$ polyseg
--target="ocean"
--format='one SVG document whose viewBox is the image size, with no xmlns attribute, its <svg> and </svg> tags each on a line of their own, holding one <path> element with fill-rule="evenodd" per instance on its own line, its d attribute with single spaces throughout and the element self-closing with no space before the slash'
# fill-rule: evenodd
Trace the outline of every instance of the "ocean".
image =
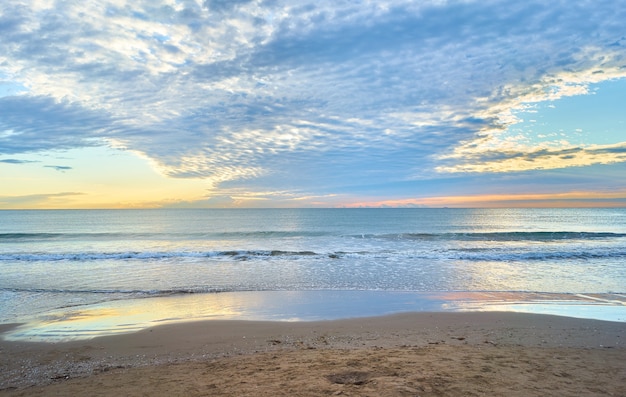
<svg viewBox="0 0 626 397">
<path fill-rule="evenodd" d="M 500 311 L 526 307 L 566 307 L 583 317 L 607 316 L 613 321 L 626 321 L 626 209 L 590 209 L 165 209 L 143 210 L 0 210 L 0 323 L 25 323 L 18 336 L 35 338 L 79 336 L 124 331 L 161 321 L 202 318 L 316 319 L 383 314 L 396 311 L 462 309 L 465 302 L 485 310 L 484 301 Z M 116 317 L 99 332 L 90 318 Z"/>
</svg>

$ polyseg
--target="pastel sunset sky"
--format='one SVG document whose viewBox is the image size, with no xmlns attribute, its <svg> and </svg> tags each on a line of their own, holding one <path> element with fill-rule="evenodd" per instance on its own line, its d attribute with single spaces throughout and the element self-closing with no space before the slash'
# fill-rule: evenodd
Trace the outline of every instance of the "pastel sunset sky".
<svg viewBox="0 0 626 397">
<path fill-rule="evenodd" d="M 0 3 L 0 208 L 288 207 L 349 207 L 368 206 L 421 207 L 626 206 L 626 1 L 465 0 L 295 1 L 269 0 L 10 0 Z"/>
</svg>

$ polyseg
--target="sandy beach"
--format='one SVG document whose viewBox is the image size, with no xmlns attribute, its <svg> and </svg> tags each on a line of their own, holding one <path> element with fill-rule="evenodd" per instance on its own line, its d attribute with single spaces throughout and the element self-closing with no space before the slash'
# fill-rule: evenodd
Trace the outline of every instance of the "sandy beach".
<svg viewBox="0 0 626 397">
<path fill-rule="evenodd" d="M 357 396 L 455 396 L 492 395 L 525 396 L 622 396 L 626 395 L 626 323 L 611 322 L 532 314 L 489 312 L 475 313 L 410 313 L 379 317 L 316 322 L 205 321 L 163 325 L 135 333 L 63 343 L 0 342 L 0 396 L 82 395 L 102 396 L 183 395 L 192 396 L 247 395 L 254 396 L 287 395 L 313 396 L 334 395 Z"/>
</svg>

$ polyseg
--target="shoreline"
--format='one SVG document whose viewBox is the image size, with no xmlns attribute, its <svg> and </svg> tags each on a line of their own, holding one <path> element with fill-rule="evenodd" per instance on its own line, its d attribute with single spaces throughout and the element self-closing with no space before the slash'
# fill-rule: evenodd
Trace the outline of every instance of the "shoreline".
<svg viewBox="0 0 626 397">
<path fill-rule="evenodd" d="M 575 395 L 575 391 L 587 390 L 587 395 L 626 394 L 626 323 L 583 319 L 547 315 L 504 312 L 414 312 L 383 316 L 324 321 L 298 322 L 226 320 L 194 321 L 160 325 L 135 332 L 77 341 L 54 343 L 0 341 L 0 395 L 93 394 L 97 391 L 102 395 L 139 395 L 143 393 L 205 395 L 226 395 L 251 393 L 257 395 L 287 395 L 286 374 L 280 370 L 289 362 L 290 374 L 302 384 L 301 395 L 325 395 L 335 393 L 362 395 L 405 395 L 399 391 L 411 389 L 422 395 L 448 390 L 450 396 L 458 380 L 468 393 L 491 382 L 492 386 L 511 381 L 509 370 L 520 374 L 520 368 L 526 368 L 529 378 L 520 378 L 520 384 L 505 389 L 508 393 L 549 368 L 548 379 L 535 385 L 544 391 L 554 390 L 562 395 Z M 376 389 L 393 380 L 397 394 L 379 394 L 390 388 Z M 475 371 L 484 378 L 475 384 L 464 376 Z M 453 365 L 445 366 L 446 360 L 465 362 L 466 369 Z M 423 375 L 437 365 L 442 365 L 439 374 Z M 397 362 L 396 375 L 389 368 L 391 362 Z M 416 369 L 426 362 L 430 363 L 428 368 Z M 530 392 L 511 395 L 543 395 Z M 210 389 L 198 388 L 198 381 Z M 246 366 L 257 370 L 241 371 Z M 307 381 L 315 373 L 316 379 Z"/>
<path fill-rule="evenodd" d="M 14 320 L 20 323 L 3 333 L 0 323 L 0 337 L 14 341 L 60 342 L 72 340 L 87 340 L 95 337 L 135 332 L 161 324 L 208 320 L 231 320 L 305 322 L 382 316 L 401 313 L 422 312 L 489 312 L 494 311 L 545 314 L 587 319 L 626 322 L 626 294 L 582 294 L 486 291 L 427 292 L 347 290 L 299 291 L 248 291 L 176 295 L 112 301 L 61 308 Z"/>
</svg>

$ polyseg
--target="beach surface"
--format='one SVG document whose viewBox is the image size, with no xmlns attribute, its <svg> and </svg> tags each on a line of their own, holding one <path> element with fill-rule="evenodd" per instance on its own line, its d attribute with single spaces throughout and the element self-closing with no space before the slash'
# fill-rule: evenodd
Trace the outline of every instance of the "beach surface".
<svg viewBox="0 0 626 397">
<path fill-rule="evenodd" d="M 421 312 L 377 317 L 313 322 L 267 322 L 220 320 L 176 323 L 159 326 L 133 333 L 60 343 L 0 341 L 0 396 L 84 395 L 97 396 L 221 396 L 319 396 L 332 395 L 355 396 L 470 396 L 477 395 L 538 396 L 626 396 L 626 323 L 533 314 L 502 312 L 477 312 L 435 313 Z M 3 325 L 0 332 L 7 332 L 13 326 Z"/>
</svg>

